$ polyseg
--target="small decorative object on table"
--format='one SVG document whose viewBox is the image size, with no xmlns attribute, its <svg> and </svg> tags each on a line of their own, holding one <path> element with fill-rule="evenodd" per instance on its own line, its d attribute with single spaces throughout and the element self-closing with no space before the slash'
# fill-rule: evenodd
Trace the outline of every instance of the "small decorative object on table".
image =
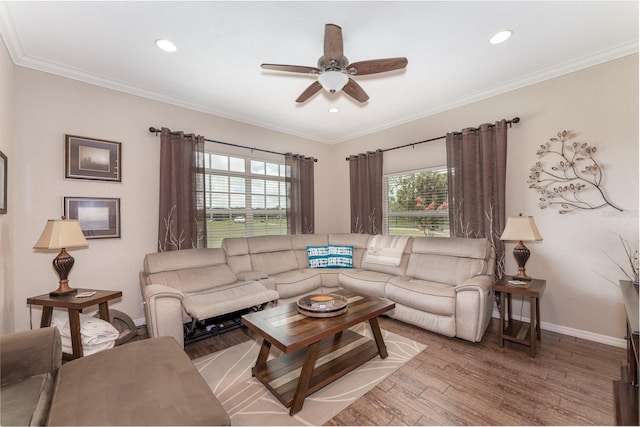
<svg viewBox="0 0 640 427">
<path fill-rule="evenodd" d="M 508 280 L 508 282 L 507 283 L 512 286 L 524 288 L 528 288 L 531 284 L 531 281 L 513 280 Z"/>
<path fill-rule="evenodd" d="M 348 308 L 348 300 L 343 296 L 335 294 L 311 294 L 303 297 L 297 301 L 298 312 L 306 316 L 313 317 L 332 317 L 340 315 L 346 312 Z"/>
</svg>

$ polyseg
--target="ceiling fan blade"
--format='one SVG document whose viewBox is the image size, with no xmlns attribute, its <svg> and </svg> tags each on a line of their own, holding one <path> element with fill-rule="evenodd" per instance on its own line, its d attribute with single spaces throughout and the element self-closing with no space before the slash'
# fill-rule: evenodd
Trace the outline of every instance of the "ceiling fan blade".
<svg viewBox="0 0 640 427">
<path fill-rule="evenodd" d="M 392 58 L 372 60 L 362 61 L 351 64 L 347 67 L 349 71 L 354 68 L 356 76 L 380 73 L 404 68 L 407 66 L 408 62 L 407 58 L 403 57 L 399 57 L 397 58 Z"/>
<path fill-rule="evenodd" d="M 278 71 L 290 72 L 299 73 L 313 74 L 317 74 L 321 73 L 321 70 L 315 67 L 307 66 L 288 65 L 274 64 L 260 64 L 263 69 Z"/>
<path fill-rule="evenodd" d="M 322 87 L 319 82 L 315 81 L 296 99 L 296 102 L 301 103 L 306 101 L 307 100 L 316 93 L 322 89 Z"/>
<path fill-rule="evenodd" d="M 367 101 L 370 98 L 357 82 L 349 77 L 349 82 L 343 87 L 342 91 L 356 100 L 362 103 Z"/>
<path fill-rule="evenodd" d="M 339 63 L 343 60 L 343 40 L 341 27 L 334 24 L 326 24 L 325 28 L 324 45 L 324 59 L 328 62 L 334 60 Z"/>
</svg>

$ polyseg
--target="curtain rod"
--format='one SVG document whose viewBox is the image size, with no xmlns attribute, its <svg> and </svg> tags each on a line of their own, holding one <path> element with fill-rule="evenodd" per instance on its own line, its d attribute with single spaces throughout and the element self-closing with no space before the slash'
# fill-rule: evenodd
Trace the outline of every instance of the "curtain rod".
<svg viewBox="0 0 640 427">
<path fill-rule="evenodd" d="M 254 147 L 250 147 L 237 144 L 230 143 L 213 140 L 205 138 L 205 141 L 213 143 L 225 145 L 239 148 L 248 149 L 252 151 L 257 151 L 284 156 L 288 153 L 282 153 L 264 149 Z M 155 133 L 156 137 L 160 132 L 161 134 L 161 129 L 158 129 L 152 126 L 148 129 L 150 133 Z M 179 132 L 174 132 L 170 131 L 170 134 L 178 136 Z M 312 159 L 315 162 L 319 161 L 315 158 Z"/>
<path fill-rule="evenodd" d="M 390 151 L 402 148 L 411 147 L 413 148 L 416 145 L 424 143 L 431 142 L 442 139 L 446 139 L 446 134 L 445 136 L 441 136 L 421 141 L 385 149 L 381 149 L 382 152 Z M 520 117 L 514 117 L 514 118 L 506 122 L 510 128 L 512 124 L 516 124 L 520 122 Z M 479 127 L 471 129 L 476 131 L 480 129 Z M 350 157 L 346 157 L 345 160 L 348 161 L 350 160 Z"/>
</svg>

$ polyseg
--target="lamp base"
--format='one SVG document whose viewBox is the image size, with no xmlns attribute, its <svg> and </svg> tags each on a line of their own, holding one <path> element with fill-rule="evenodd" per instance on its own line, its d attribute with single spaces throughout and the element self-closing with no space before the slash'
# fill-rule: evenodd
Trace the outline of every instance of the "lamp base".
<svg viewBox="0 0 640 427">
<path fill-rule="evenodd" d="M 520 242 L 514 247 L 513 253 L 518 265 L 518 273 L 512 276 L 514 280 L 531 281 L 531 277 L 527 276 L 525 266 L 528 259 L 530 255 L 529 249 L 524 245 L 522 241 L 518 241 Z"/>
<path fill-rule="evenodd" d="M 78 292 L 77 289 L 70 289 L 67 291 L 53 291 L 49 293 L 49 296 L 54 297 L 58 297 L 72 295 L 77 293 Z"/>
<path fill-rule="evenodd" d="M 59 286 L 56 290 L 49 293 L 49 296 L 54 297 L 58 297 L 76 294 L 78 292 L 77 289 L 71 288 L 68 285 L 68 280 L 62 280 L 59 282 Z"/>
<path fill-rule="evenodd" d="M 526 276 L 513 275 L 512 278 L 514 280 L 527 281 L 531 281 L 532 279 L 531 277 L 524 275 Z"/>
<path fill-rule="evenodd" d="M 74 264 L 74 259 L 71 255 L 67 253 L 65 248 L 62 248 L 59 254 L 53 261 L 53 266 L 60 278 L 58 289 L 49 293 L 50 297 L 57 297 L 69 295 L 77 293 L 77 290 L 69 287 L 67 276 Z"/>
</svg>

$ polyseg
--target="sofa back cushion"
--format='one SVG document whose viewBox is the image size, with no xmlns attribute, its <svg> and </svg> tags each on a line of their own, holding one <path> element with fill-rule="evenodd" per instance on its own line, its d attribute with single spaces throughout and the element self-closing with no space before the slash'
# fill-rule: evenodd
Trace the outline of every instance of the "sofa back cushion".
<svg viewBox="0 0 640 427">
<path fill-rule="evenodd" d="M 264 272 L 270 275 L 296 270 L 298 269 L 298 263 L 295 254 L 293 250 L 289 250 L 287 251 L 281 251 L 260 253 L 251 255 L 251 262 L 254 271 Z"/>
<path fill-rule="evenodd" d="M 413 240 L 412 251 L 407 268 L 407 276 L 415 278 L 453 285 L 457 285 L 474 276 L 492 274 L 492 251 L 489 243 L 486 238 L 475 239 L 471 238 L 443 238 L 415 237 Z"/>
<path fill-rule="evenodd" d="M 226 261 L 225 252 L 218 248 L 209 248 L 205 249 L 186 249 L 175 251 L 152 253 L 146 255 L 144 259 L 144 270 L 147 274 L 151 274 L 166 271 L 203 267 L 213 265 L 224 264 Z"/>
<path fill-rule="evenodd" d="M 366 270 L 389 274 L 396 276 L 405 277 L 407 267 L 409 260 L 409 256 L 411 252 L 412 242 L 412 237 L 406 242 L 399 266 L 393 266 L 375 263 L 366 261 L 366 251 L 368 247 L 368 243 L 365 247 L 363 254 L 363 258 L 361 263 L 361 267 Z M 369 236 L 369 240 L 374 239 L 375 235 Z"/>
<path fill-rule="evenodd" d="M 224 250 L 227 257 L 232 256 L 246 255 L 249 254 L 248 239 L 243 237 L 239 237 L 237 238 L 224 238 L 221 245 L 222 249 Z"/>
<path fill-rule="evenodd" d="M 328 243 L 328 234 L 298 234 L 296 235 L 291 235 L 291 242 L 298 264 L 298 269 L 303 269 L 309 267 L 309 262 L 307 250 L 307 246 L 326 246 Z"/>
<path fill-rule="evenodd" d="M 289 250 L 293 250 L 290 235 L 276 235 L 274 236 L 256 236 L 247 238 L 247 241 L 250 255 L 251 254 Z"/>
<path fill-rule="evenodd" d="M 162 284 L 186 293 L 198 292 L 204 290 L 237 282 L 236 274 L 227 265 L 224 251 L 220 248 L 210 248 L 206 249 L 193 249 L 147 254 L 144 261 L 144 269 L 148 277 L 148 284 Z"/>
<path fill-rule="evenodd" d="M 252 270 L 257 271 L 264 272 L 270 275 L 298 269 L 298 263 L 292 245 L 290 236 L 285 235 L 279 236 L 259 236 L 247 238 L 251 258 Z"/>
<path fill-rule="evenodd" d="M 364 254 L 367 247 L 370 235 L 369 234 L 351 233 L 335 233 L 328 235 L 328 242 L 330 245 L 343 246 L 353 246 L 353 251 L 352 258 L 353 268 L 361 269 L 361 265 Z"/>
<path fill-rule="evenodd" d="M 221 246 L 226 255 L 227 263 L 233 272 L 237 274 L 243 272 L 252 271 L 251 259 L 249 253 L 248 241 L 247 238 L 242 237 L 238 238 L 224 238 Z"/>
</svg>

